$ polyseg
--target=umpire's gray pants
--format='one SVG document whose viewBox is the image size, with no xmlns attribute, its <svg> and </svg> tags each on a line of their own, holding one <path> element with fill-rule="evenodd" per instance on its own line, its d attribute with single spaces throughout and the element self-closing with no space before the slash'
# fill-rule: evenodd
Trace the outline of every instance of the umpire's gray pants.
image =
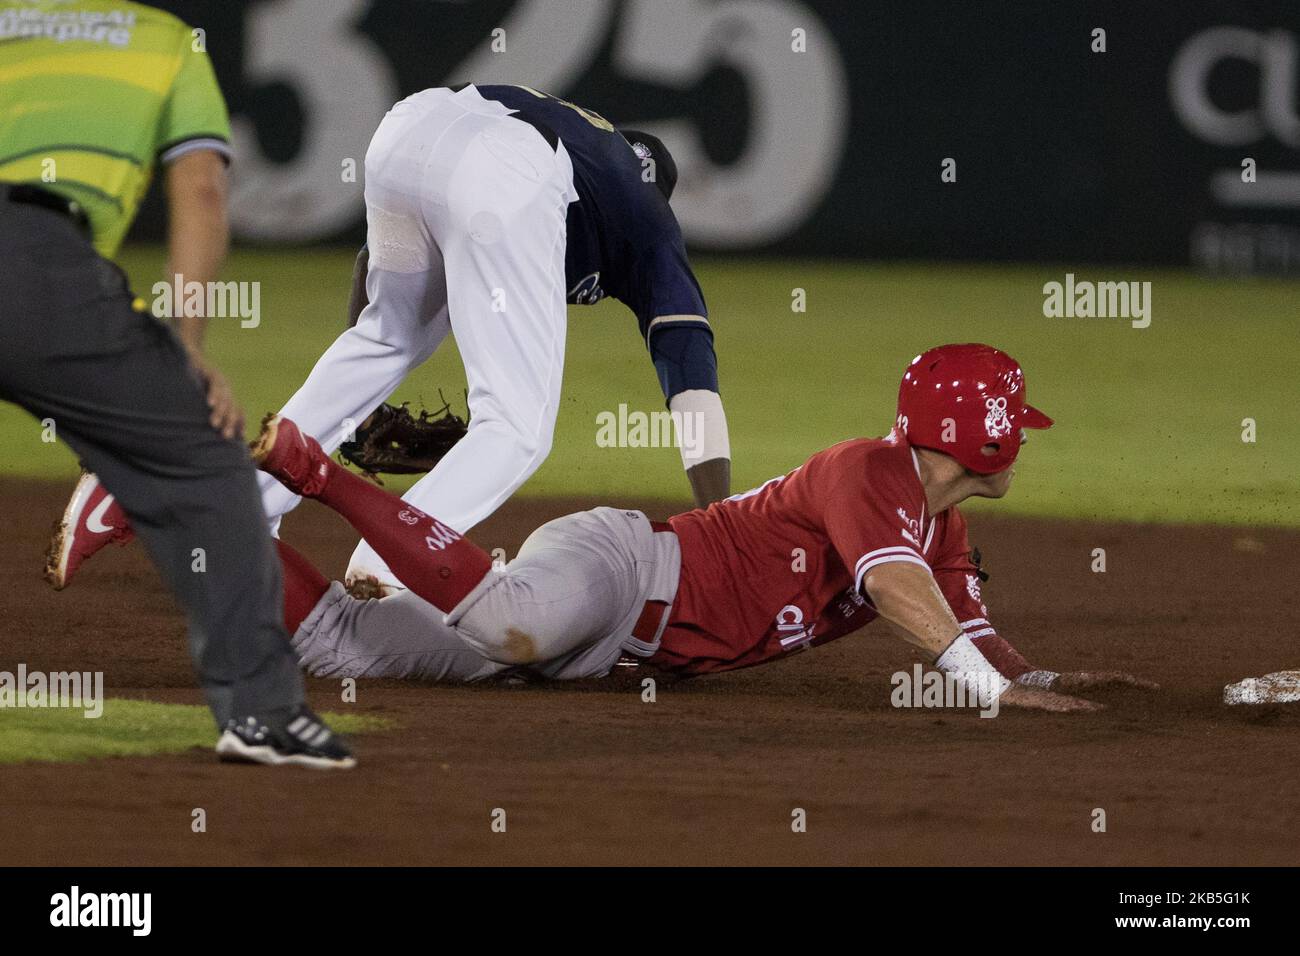
<svg viewBox="0 0 1300 956">
<path fill-rule="evenodd" d="M 141 542 L 188 614 L 190 651 L 201 684 L 219 725 L 232 718 L 295 706 L 304 699 L 301 676 L 283 630 L 280 566 L 264 523 L 252 463 L 241 442 L 224 439 L 210 426 L 205 394 L 179 342 L 161 322 L 135 308 L 123 273 L 96 253 L 68 219 L 46 209 L 9 202 L 0 183 L 0 394 L 41 419 L 52 419 L 56 431 L 120 502 Z M 34 425 L 31 449 L 10 449 L 31 459 L 42 445 Z"/>
<path fill-rule="evenodd" d="M 489 575 L 447 616 L 408 590 L 389 598 L 360 601 L 353 598 L 335 581 L 293 636 L 294 647 L 310 674 L 323 677 L 380 677 L 469 682 L 520 669 L 552 680 L 606 676 L 624 652 L 647 658 L 656 651 L 670 609 L 665 606 L 648 641 L 631 634 L 648 600 L 672 605 L 680 573 L 680 551 L 675 534 L 654 531 L 643 512 L 600 508 L 555 519 L 533 532 L 512 562 Z"/>
</svg>

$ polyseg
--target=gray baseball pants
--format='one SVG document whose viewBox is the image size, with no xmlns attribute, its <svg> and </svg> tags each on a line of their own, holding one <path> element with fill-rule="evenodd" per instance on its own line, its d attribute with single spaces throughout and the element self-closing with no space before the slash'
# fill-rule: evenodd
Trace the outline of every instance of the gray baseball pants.
<svg viewBox="0 0 1300 956">
<path fill-rule="evenodd" d="M 453 682 L 473 682 L 516 670 L 551 679 L 565 680 L 605 676 L 625 652 L 645 659 L 656 651 L 678 585 L 681 553 L 674 533 L 654 530 L 643 512 L 600 508 L 555 519 L 532 532 L 513 561 L 489 575 L 447 616 L 409 590 L 383 599 L 355 600 L 335 581 L 293 636 L 293 645 L 308 672 L 318 677 L 381 677 Z M 651 607 L 656 618 L 641 639 L 632 635 L 648 601 L 663 603 Z"/>
<path fill-rule="evenodd" d="M 8 200 L 8 186 L 0 186 L 0 398 L 20 405 L 39 419 L 52 419 L 56 431 L 118 500 L 155 565 L 188 614 L 190 653 L 202 687 L 219 726 L 233 718 L 290 708 L 303 701 L 302 678 L 283 633 L 281 569 L 264 522 L 251 459 L 240 441 L 225 439 L 209 425 L 205 392 L 176 336 L 152 315 L 136 310 L 123 273 L 98 254 L 70 221 L 52 211 Z"/>
</svg>

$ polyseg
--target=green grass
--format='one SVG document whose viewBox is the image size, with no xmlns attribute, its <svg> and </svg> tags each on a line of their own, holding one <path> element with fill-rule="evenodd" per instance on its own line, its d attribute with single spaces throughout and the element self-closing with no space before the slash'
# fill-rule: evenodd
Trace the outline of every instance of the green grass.
<svg viewBox="0 0 1300 956">
<path fill-rule="evenodd" d="M 92 758 L 176 753 L 197 747 L 212 747 L 217 737 L 210 711 L 205 707 L 113 698 L 105 699 L 102 716 L 88 720 L 82 708 L 0 709 L 0 763 L 83 761 Z M 329 713 L 323 715 L 334 729 L 342 733 L 360 733 L 387 729 L 392 725 L 387 720 L 370 716 Z"/>
<path fill-rule="evenodd" d="M 1295 368 L 1300 327 L 1296 284 L 1279 281 L 1215 281 L 1178 273 L 1071 267 L 1080 279 L 1153 281 L 1152 326 L 1134 330 L 1126 320 L 1049 319 L 1042 316 L 1042 285 L 1063 278 L 1067 267 L 836 264 L 782 260 L 702 260 L 698 271 L 713 317 L 734 455 L 734 485 L 738 491 L 783 472 L 824 446 L 849 436 L 881 434 L 891 423 L 898 379 L 908 361 L 923 348 L 945 341 L 985 341 L 1005 348 L 1025 363 L 1031 399 L 1058 420 L 1058 428 L 1032 436 L 1010 497 L 989 507 L 1020 513 L 1114 519 L 1300 525 L 1300 379 Z M 617 503 L 651 496 L 689 500 L 677 453 L 668 449 L 602 449 L 595 445 L 596 415 L 626 401 L 633 409 L 659 410 L 663 401 L 633 320 L 621 304 L 570 309 L 566 381 L 554 452 L 521 493 L 577 495 Z M 218 321 L 210 336 L 210 351 L 230 375 L 253 420 L 288 399 L 343 324 L 352 255 L 349 251 L 244 251 L 232 255 L 226 278 L 262 281 L 262 322 L 256 330 Z M 0 408 L 4 473 L 70 477 L 76 468 L 67 450 L 41 442 L 38 425 L 10 407 Z M 463 404 L 464 373 L 450 346 L 412 376 L 396 397 L 436 403 L 439 386 L 455 404 Z M 159 249 L 130 248 L 123 259 L 139 290 L 147 290 L 162 268 Z M 1257 442 L 1241 442 L 1242 419 L 1257 420 Z M 791 312 L 794 288 L 807 290 L 807 312 Z"/>
</svg>

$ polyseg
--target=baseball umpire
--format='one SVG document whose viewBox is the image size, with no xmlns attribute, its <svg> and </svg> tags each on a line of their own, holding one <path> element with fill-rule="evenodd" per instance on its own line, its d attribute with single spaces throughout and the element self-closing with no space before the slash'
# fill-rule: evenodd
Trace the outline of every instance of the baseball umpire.
<svg viewBox="0 0 1300 956">
<path fill-rule="evenodd" d="M 281 625 L 281 574 L 262 515 L 252 463 L 238 439 L 243 419 L 223 378 L 201 355 L 204 317 L 189 317 L 175 334 L 131 295 L 124 274 L 111 260 L 139 205 L 156 164 L 163 167 L 169 207 L 169 274 L 200 282 L 214 279 L 228 244 L 225 204 L 228 117 L 209 60 L 187 25 L 170 15 L 138 3 L 102 0 L 0 2 L 0 260 L 0 396 L 48 422 L 97 477 L 84 478 L 65 518 L 91 520 L 111 489 L 165 580 L 187 610 L 191 657 L 221 732 L 216 751 L 224 759 L 328 768 L 354 765 L 347 747 L 305 706 L 300 672 Z M 55 547 L 52 573 L 63 574 L 71 554 Z"/>
<path fill-rule="evenodd" d="M 851 634 L 880 617 L 953 679 L 1009 705 L 1055 711 L 1089 711 L 1098 705 L 1070 695 L 1112 685 L 1155 686 L 1123 672 L 1054 672 L 1029 663 L 995 629 L 980 591 L 981 575 L 958 504 L 971 497 L 1001 498 L 1009 490 L 1026 429 L 1048 429 L 1054 422 L 1027 402 L 1022 369 L 1008 354 L 984 345 L 946 345 L 928 351 L 912 361 L 901 382 L 895 428 L 885 438 L 848 440 L 814 455 L 801 466 L 742 495 L 656 523 L 639 511 L 601 508 L 556 519 L 536 530 L 505 569 L 495 570 L 488 555 L 445 524 L 337 466 L 287 418 L 269 421 L 253 450 L 260 467 L 294 490 L 334 508 L 371 541 L 412 590 L 380 600 L 357 601 L 337 582 L 331 584 L 282 540 L 278 544 L 285 567 L 286 621 L 304 665 L 315 675 L 471 681 L 508 674 L 570 679 L 606 676 L 616 664 L 640 662 L 684 677 L 764 664 Z"/>
</svg>

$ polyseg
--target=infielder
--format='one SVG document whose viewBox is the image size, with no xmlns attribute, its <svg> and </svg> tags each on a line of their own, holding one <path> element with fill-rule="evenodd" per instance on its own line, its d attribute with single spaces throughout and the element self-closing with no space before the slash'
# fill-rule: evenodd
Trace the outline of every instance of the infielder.
<svg viewBox="0 0 1300 956">
<path fill-rule="evenodd" d="M 448 526 L 463 533 L 491 514 L 537 469 L 550 451 L 561 391 L 568 303 L 591 304 L 611 294 L 635 313 L 671 411 L 698 424 L 696 441 L 680 449 L 696 502 L 702 506 L 730 494 L 730 450 L 707 311 L 669 201 L 677 177 L 674 162 L 660 141 L 644 133 L 621 132 L 592 111 L 525 87 L 467 85 L 456 89 L 428 89 L 399 102 L 382 120 L 365 155 L 367 237 L 364 308 L 355 324 L 334 342 L 280 413 L 331 452 L 452 332 L 465 364 L 471 420 L 467 436 L 403 497 L 418 508 L 436 511 Z M 402 588 L 400 582 L 365 540 L 353 554 L 346 580 L 374 579 L 382 591 Z M 272 479 L 263 477 L 263 505 L 273 527 L 300 499 Z"/>
<path fill-rule="evenodd" d="M 959 503 L 972 496 L 1001 498 L 1009 487 L 1025 429 L 1051 427 L 1051 419 L 1026 403 L 1022 370 L 1010 356 L 984 345 L 948 345 L 926 352 L 911 363 L 900 387 L 897 424 L 886 438 L 849 440 L 813 456 L 804 465 L 745 494 L 656 523 L 638 511 L 601 508 L 553 520 L 533 533 L 505 569 L 494 572 L 489 556 L 449 526 L 341 468 L 286 418 L 269 421 L 252 453 L 260 466 L 296 493 L 316 498 L 345 516 L 377 549 L 410 591 L 382 600 L 354 600 L 339 582 L 331 584 L 287 544 L 279 542 L 286 580 L 286 626 L 303 663 L 314 675 L 472 681 L 514 670 L 560 679 L 604 676 L 626 656 L 688 676 L 760 664 L 846 635 L 882 616 L 946 672 L 1005 703 L 1056 710 L 1090 710 L 1098 705 L 1061 694 L 1114 683 L 1154 686 L 1122 674 L 1060 674 L 1031 665 L 998 634 L 989 619 Z"/>
</svg>

